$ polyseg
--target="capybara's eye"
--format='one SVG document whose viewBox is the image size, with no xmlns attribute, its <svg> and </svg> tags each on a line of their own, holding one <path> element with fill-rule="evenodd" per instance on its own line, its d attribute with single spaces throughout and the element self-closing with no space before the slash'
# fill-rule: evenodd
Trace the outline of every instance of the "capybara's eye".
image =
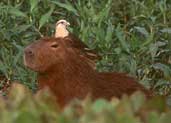
<svg viewBox="0 0 171 123">
<path fill-rule="evenodd" d="M 56 43 L 54 44 L 52 44 L 51 47 L 53 48 L 57 48 L 58 46 L 58 44 Z"/>
</svg>

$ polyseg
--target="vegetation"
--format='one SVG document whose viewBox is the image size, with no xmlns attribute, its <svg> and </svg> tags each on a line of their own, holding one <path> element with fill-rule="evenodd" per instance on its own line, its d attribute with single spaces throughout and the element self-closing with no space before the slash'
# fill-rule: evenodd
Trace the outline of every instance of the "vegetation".
<svg viewBox="0 0 171 123">
<path fill-rule="evenodd" d="M 9 82 L 18 81 L 32 89 L 33 91 L 36 90 L 36 74 L 23 66 L 23 50 L 25 46 L 42 36 L 53 36 L 56 21 L 60 19 L 67 19 L 71 24 L 70 31 L 81 38 L 87 45 L 93 49 L 96 49 L 103 58 L 98 63 L 96 68 L 100 71 L 112 71 L 125 72 L 137 78 L 142 84 L 160 94 L 168 96 L 171 94 L 171 31 L 171 0 L 1 0 L 0 3 L 0 76 L 2 75 L 6 77 Z M 129 120 L 131 123 L 140 121 L 139 117 L 134 116 L 139 107 L 144 101 L 136 103 L 137 100 L 133 102 L 134 108 L 130 108 L 131 100 L 125 97 L 115 105 L 115 101 L 108 103 L 103 100 L 98 101 L 93 104 L 85 104 L 85 108 L 84 115 L 80 116 L 79 111 L 75 111 L 72 106 L 63 114 L 59 114 L 57 118 L 60 122 L 94 122 L 95 120 L 101 122 L 112 122 L 112 118 L 119 122 L 125 123 Z M 170 111 L 161 115 L 157 112 L 148 112 L 149 115 L 145 116 L 146 120 L 150 123 L 156 122 L 160 123 L 164 122 L 165 123 L 169 122 Z M 21 108 L 25 113 L 17 112 L 19 111 L 20 103 L 16 105 L 17 116 L 23 115 L 19 118 L 23 118 L 28 114 L 31 118 L 33 114 L 38 114 L 32 119 L 42 116 L 39 111 L 24 110 L 27 106 Z M 0 101 L 0 107 L 3 111 L 0 117 L 4 116 L 7 120 L 15 116 L 10 113 L 13 109 L 4 108 L 5 104 L 4 101 Z M 23 95 L 23 98 L 18 101 L 32 99 L 27 95 Z M 34 101 L 28 101 L 29 105 L 35 106 Z M 104 110 L 98 111 L 97 106 L 99 106 L 106 109 Z M 0 90 L 4 85 L 4 81 L 1 81 L 0 86 Z M 48 115 L 52 113 L 52 120 L 55 113 L 49 111 Z M 123 116 L 118 116 L 116 115 L 122 111 Z M 113 106 L 111 110 L 105 108 Z M 15 95 L 14 97 L 17 103 L 17 96 Z M 16 104 L 11 99 L 12 105 Z M 80 119 L 75 118 L 78 114 Z M 124 108 L 121 107 L 117 109 L 121 104 Z M 104 103 L 109 106 L 104 107 Z M 46 110 L 46 106 L 42 109 Z M 114 115 L 115 117 L 110 117 Z"/>
<path fill-rule="evenodd" d="M 144 95 L 139 92 L 136 93 L 129 98 L 125 96 L 120 100 L 113 98 L 111 102 L 105 101 L 107 100 L 99 99 L 94 102 L 93 103 L 89 97 L 83 101 L 75 100 L 61 112 L 58 107 L 54 107 L 53 97 L 48 92 L 48 90 L 44 90 L 37 94 L 33 96 L 28 89 L 23 86 L 19 84 L 14 84 L 10 92 L 7 100 L 0 98 L 0 106 L 1 114 L 0 112 L 1 123 L 28 123 L 32 122 L 37 123 L 92 123 L 96 122 L 101 123 L 155 123 L 170 123 L 171 111 L 167 106 L 164 101 L 161 97 L 156 97 L 152 99 L 147 101 Z"/>
</svg>

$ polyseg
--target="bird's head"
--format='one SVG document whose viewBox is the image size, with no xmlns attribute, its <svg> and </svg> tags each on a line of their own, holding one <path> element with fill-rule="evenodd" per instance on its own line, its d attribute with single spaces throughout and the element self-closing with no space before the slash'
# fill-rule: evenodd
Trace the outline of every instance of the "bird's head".
<svg viewBox="0 0 171 123">
<path fill-rule="evenodd" d="M 61 25 L 65 26 L 66 27 L 70 25 L 70 23 L 65 20 L 62 19 L 62 20 L 57 21 L 56 26 Z"/>
</svg>

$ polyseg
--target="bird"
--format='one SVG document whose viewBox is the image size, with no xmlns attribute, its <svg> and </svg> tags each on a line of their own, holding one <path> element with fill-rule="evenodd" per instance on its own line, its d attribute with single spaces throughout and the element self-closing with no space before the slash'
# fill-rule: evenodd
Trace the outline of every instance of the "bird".
<svg viewBox="0 0 171 123">
<path fill-rule="evenodd" d="M 62 20 L 57 21 L 56 25 L 55 36 L 57 38 L 63 38 L 69 35 L 69 30 L 68 32 L 67 27 L 71 24 L 65 20 L 62 19 Z"/>
<path fill-rule="evenodd" d="M 70 27 L 70 23 L 67 21 L 63 19 L 58 21 L 57 20 L 55 34 L 55 38 L 64 38 L 65 40 L 69 40 L 72 47 L 76 49 L 76 50 L 80 55 L 81 56 L 85 58 L 86 58 L 87 62 L 88 60 L 89 65 L 90 65 L 94 68 L 96 68 L 96 62 L 100 60 L 101 60 L 101 56 L 94 50 L 89 48 L 85 43 L 82 43 L 84 42 L 73 34 L 74 33 L 69 32 L 67 28 L 68 28 L 69 25 Z"/>
</svg>

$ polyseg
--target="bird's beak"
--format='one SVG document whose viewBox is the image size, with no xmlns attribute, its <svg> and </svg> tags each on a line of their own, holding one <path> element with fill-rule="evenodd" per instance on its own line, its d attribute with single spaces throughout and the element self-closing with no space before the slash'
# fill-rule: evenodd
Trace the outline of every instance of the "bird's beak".
<svg viewBox="0 0 171 123">
<path fill-rule="evenodd" d="M 71 23 L 67 22 L 67 26 L 70 26 L 70 24 Z"/>
</svg>

